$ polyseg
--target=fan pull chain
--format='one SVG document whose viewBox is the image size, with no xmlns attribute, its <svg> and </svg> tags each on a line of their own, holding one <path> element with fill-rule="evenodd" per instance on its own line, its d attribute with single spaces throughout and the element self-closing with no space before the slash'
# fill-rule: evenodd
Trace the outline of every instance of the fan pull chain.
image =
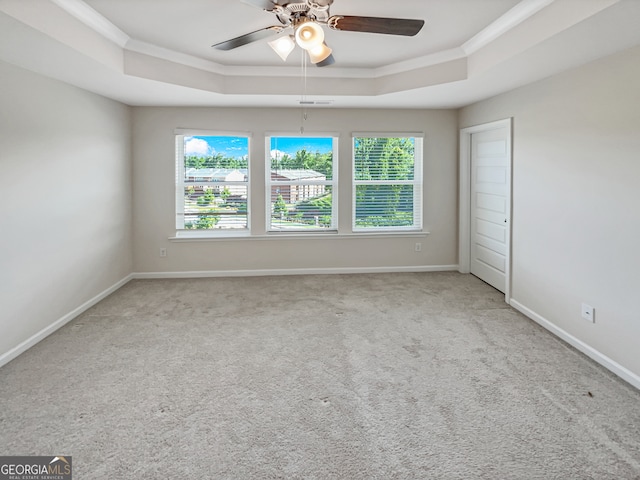
<svg viewBox="0 0 640 480">
<path fill-rule="evenodd" d="M 306 53 L 303 49 L 302 54 L 302 80 L 303 80 L 301 101 L 300 102 L 302 106 L 302 114 L 300 132 L 301 135 L 304 134 L 304 124 L 308 118 L 307 111 L 306 103 L 307 91 L 307 60 Z"/>
</svg>

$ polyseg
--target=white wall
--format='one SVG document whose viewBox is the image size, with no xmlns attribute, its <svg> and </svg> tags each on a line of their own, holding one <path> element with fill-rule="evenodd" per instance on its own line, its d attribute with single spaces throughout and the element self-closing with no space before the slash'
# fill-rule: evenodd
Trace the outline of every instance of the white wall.
<svg viewBox="0 0 640 480">
<path fill-rule="evenodd" d="M 512 296 L 516 304 L 541 320 L 545 320 L 627 369 L 640 380 L 640 310 L 637 305 L 640 283 L 640 48 L 635 48 L 463 109 L 460 113 L 460 127 L 466 127 L 509 117 L 514 117 L 513 158 L 513 253 Z M 596 324 L 591 324 L 581 318 L 582 301 L 596 308 Z"/>
<path fill-rule="evenodd" d="M 175 235 L 175 128 L 185 128 L 251 132 L 252 187 L 251 209 L 255 234 L 265 233 L 264 138 L 266 132 L 300 132 L 301 109 L 137 108 L 133 113 L 134 165 L 134 270 L 138 273 L 169 272 L 200 272 L 263 271 L 302 269 L 350 269 L 444 266 L 457 265 L 457 111 L 310 109 L 305 126 L 305 132 L 334 132 L 339 134 L 339 224 L 342 231 L 349 231 L 351 223 L 351 133 L 355 131 L 394 132 L 418 131 L 426 134 L 424 145 L 425 203 L 424 227 L 431 234 L 423 238 L 316 239 L 266 240 L 251 239 L 188 243 L 170 242 L 168 238 Z M 158 250 L 162 247 L 167 248 L 168 256 L 160 259 Z M 414 252 L 415 242 L 422 242 L 422 252 Z"/>
<path fill-rule="evenodd" d="M 20 345 L 127 277 L 132 272 L 131 195 L 131 109 L 118 103 L 0 61 L 0 214 L 2 229 L 0 237 L 0 363 L 11 359 Z"/>
</svg>

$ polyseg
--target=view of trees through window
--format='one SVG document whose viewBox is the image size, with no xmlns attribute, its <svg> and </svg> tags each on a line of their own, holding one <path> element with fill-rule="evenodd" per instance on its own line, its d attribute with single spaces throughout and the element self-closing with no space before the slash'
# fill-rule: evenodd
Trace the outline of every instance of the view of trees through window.
<svg viewBox="0 0 640 480">
<path fill-rule="evenodd" d="M 249 229 L 248 199 L 249 195 L 249 140 L 247 136 L 200 136 L 178 135 L 176 226 L 178 230 L 202 230 Z M 337 230 L 336 179 L 336 164 L 337 138 L 329 137 L 272 136 L 267 138 L 267 181 L 266 190 L 268 231 L 290 231 Z M 382 137 L 361 135 L 353 138 L 353 229 L 363 231 L 421 228 L 422 178 L 422 137 Z"/>
<path fill-rule="evenodd" d="M 419 207 L 418 199 L 421 195 L 419 179 L 416 174 L 416 167 L 420 165 L 416 160 L 416 141 L 422 140 L 412 137 L 354 137 L 354 186 L 355 190 L 354 205 L 354 227 L 360 229 L 379 228 L 418 227 L 416 220 L 416 211 Z"/>
<path fill-rule="evenodd" d="M 208 136 L 185 136 L 183 140 L 182 185 L 182 217 L 178 208 L 178 229 L 191 230 L 229 229 L 248 228 L 247 202 L 248 196 L 248 137 Z"/>
<path fill-rule="evenodd" d="M 335 228 L 333 196 L 334 163 L 333 154 L 333 139 L 329 137 L 270 137 L 270 204 L 271 210 L 269 230 L 306 230 Z"/>
</svg>

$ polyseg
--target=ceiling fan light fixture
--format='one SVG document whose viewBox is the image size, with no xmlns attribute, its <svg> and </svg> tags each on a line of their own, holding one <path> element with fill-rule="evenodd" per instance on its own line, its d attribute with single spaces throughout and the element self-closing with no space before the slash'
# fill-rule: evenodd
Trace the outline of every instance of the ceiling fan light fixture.
<svg viewBox="0 0 640 480">
<path fill-rule="evenodd" d="M 316 65 L 316 67 L 323 67 L 335 64 L 335 59 L 333 55 L 331 54 L 323 60 L 314 65 Z"/>
<path fill-rule="evenodd" d="M 293 50 L 295 48 L 296 44 L 292 35 L 287 35 L 278 38 L 268 43 L 271 48 L 278 54 L 283 61 L 286 61 L 289 55 Z"/>
<path fill-rule="evenodd" d="M 332 54 L 332 49 L 323 42 L 319 45 L 315 47 L 308 49 L 309 59 L 312 64 L 320 64 L 326 61 Z M 323 66 L 327 64 L 329 63 L 324 63 Z"/>
<path fill-rule="evenodd" d="M 322 45 L 324 41 L 324 32 L 322 28 L 318 23 L 311 21 L 306 21 L 297 27 L 295 34 L 296 43 L 302 48 L 306 50 L 309 50 L 315 47 Z"/>
<path fill-rule="evenodd" d="M 293 35 L 283 35 L 268 44 L 285 62 L 296 44 L 306 51 L 308 56 L 303 56 L 305 69 L 307 58 L 319 68 L 335 62 L 331 49 L 324 43 L 325 35 L 323 26 L 336 31 L 358 32 L 405 36 L 416 36 L 425 24 L 425 20 L 387 17 L 371 17 L 348 15 L 333 15 L 328 11 L 335 0 L 240 0 L 243 2 L 273 13 L 279 21 L 281 25 L 273 25 L 212 45 L 216 49 L 225 51 L 230 50 L 277 35 L 288 29 L 293 29 Z"/>
</svg>

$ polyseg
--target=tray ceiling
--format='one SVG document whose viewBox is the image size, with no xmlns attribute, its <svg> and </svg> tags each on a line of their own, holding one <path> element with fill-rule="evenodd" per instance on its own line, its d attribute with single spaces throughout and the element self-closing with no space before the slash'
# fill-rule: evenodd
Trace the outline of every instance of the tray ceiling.
<svg viewBox="0 0 640 480">
<path fill-rule="evenodd" d="M 327 43 L 332 47 L 336 64 L 322 68 L 308 66 L 306 87 L 302 86 L 302 55 L 295 51 L 284 63 L 263 40 L 227 52 L 211 48 L 212 44 L 278 23 L 274 15 L 237 0 L 0 0 L 0 59 L 130 104 L 142 105 L 296 106 L 303 94 L 316 102 L 337 107 L 455 108 L 525 84 L 609 54 L 640 44 L 640 2 L 633 0 L 403 0 L 389 1 L 335 0 L 330 11 L 334 14 L 425 19 L 424 29 L 414 37 L 325 30 Z"/>
</svg>

